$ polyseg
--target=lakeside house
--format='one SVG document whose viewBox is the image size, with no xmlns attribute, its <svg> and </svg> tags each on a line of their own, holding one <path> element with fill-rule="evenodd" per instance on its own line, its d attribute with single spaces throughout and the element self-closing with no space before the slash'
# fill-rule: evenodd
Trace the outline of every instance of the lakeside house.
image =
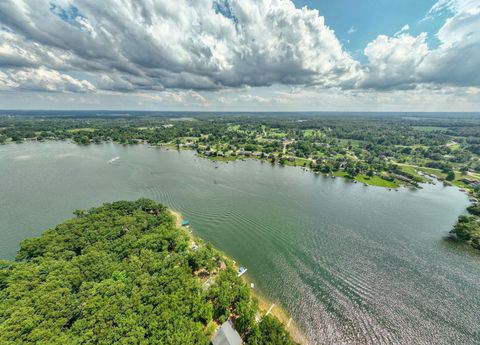
<svg viewBox="0 0 480 345">
<path fill-rule="evenodd" d="M 461 181 L 467 185 L 472 188 L 475 188 L 480 185 L 480 181 L 472 179 L 467 178 L 463 178 Z"/>
<path fill-rule="evenodd" d="M 239 334 L 235 329 L 232 322 L 229 320 L 224 322 L 221 326 L 216 332 L 212 340 L 212 345 L 239 345 L 244 344 Z"/>
</svg>

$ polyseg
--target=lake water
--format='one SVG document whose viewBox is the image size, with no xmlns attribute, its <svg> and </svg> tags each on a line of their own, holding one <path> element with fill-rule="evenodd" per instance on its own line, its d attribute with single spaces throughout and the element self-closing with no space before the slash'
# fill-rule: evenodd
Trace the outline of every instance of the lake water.
<svg viewBox="0 0 480 345">
<path fill-rule="evenodd" d="M 194 232 L 230 255 L 241 265 L 248 267 L 248 278 L 271 300 L 282 304 L 314 344 L 480 344 L 480 255 L 443 239 L 468 204 L 467 197 L 455 188 L 426 184 L 422 190 L 401 189 L 397 192 L 314 175 L 298 168 L 273 166 L 252 160 L 221 164 L 198 158 L 191 152 L 166 151 L 145 146 L 95 145 L 83 147 L 63 142 L 0 145 L 0 258 L 13 258 L 22 239 L 33 236 L 71 216 L 73 210 L 89 208 L 108 201 L 145 197 L 154 199 L 182 212 L 191 221 Z M 109 165 L 108 160 L 118 156 L 118 160 Z"/>
</svg>

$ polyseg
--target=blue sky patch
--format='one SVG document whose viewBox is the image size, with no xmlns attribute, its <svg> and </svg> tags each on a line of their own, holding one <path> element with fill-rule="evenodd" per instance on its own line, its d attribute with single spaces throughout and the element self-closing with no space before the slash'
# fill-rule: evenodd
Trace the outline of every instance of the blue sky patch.
<svg viewBox="0 0 480 345">
<path fill-rule="evenodd" d="M 429 16 L 428 13 L 437 0 L 371 0 L 363 1 L 341 0 L 330 1 L 310 0 L 294 0 L 296 7 L 300 8 L 305 6 L 310 9 L 318 9 L 321 16 L 325 16 L 325 23 L 333 30 L 345 49 L 357 59 L 363 62 L 365 58 L 363 51 L 368 43 L 372 41 L 379 35 L 392 36 L 401 30 L 404 25 L 409 25 L 408 33 L 415 36 L 425 31 L 428 35 L 427 42 L 430 48 L 436 48 L 439 43 L 435 35 L 448 17 L 447 10 Z"/>
<path fill-rule="evenodd" d="M 69 23 L 74 22 L 79 18 L 84 18 L 84 17 L 80 12 L 76 6 L 72 5 L 71 5 L 66 9 L 63 8 L 53 3 L 50 3 L 50 11 L 64 21 Z"/>
<path fill-rule="evenodd" d="M 233 12 L 233 11 L 228 0 L 215 0 L 213 3 L 213 8 L 217 14 L 220 14 L 227 18 L 231 20 L 236 24 L 238 24 L 238 19 Z"/>
</svg>

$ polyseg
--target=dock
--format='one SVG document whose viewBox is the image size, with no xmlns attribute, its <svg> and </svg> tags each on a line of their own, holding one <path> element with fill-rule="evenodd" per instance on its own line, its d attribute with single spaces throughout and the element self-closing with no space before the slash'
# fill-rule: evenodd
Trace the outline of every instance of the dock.
<svg viewBox="0 0 480 345">
<path fill-rule="evenodd" d="M 268 310 L 265 315 L 266 316 L 268 316 L 274 307 L 276 305 L 273 303 Z"/>
</svg>

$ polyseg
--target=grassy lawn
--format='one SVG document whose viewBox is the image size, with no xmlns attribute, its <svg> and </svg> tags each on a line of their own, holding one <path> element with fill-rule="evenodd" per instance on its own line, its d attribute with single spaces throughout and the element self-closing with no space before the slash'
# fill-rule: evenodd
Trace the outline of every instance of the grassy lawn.
<svg viewBox="0 0 480 345">
<path fill-rule="evenodd" d="M 280 138 L 285 138 L 287 137 L 287 133 L 282 132 L 278 132 L 270 131 L 271 132 L 267 132 L 267 137 Z"/>
<path fill-rule="evenodd" d="M 378 176 L 374 176 L 370 177 L 366 175 L 362 174 L 358 175 L 354 178 L 351 177 L 347 172 L 343 171 L 336 171 L 332 174 L 337 177 L 341 177 L 349 179 L 353 179 L 361 183 L 363 183 L 369 185 L 387 188 L 398 188 L 400 185 L 399 181 L 395 180 L 396 181 L 387 181 L 382 178 Z"/>
<path fill-rule="evenodd" d="M 448 147 L 452 150 L 456 151 L 460 149 L 461 147 L 459 143 L 453 141 L 448 143 L 447 142 L 447 147 Z"/>
<path fill-rule="evenodd" d="M 374 176 L 370 177 L 362 174 L 355 176 L 355 180 L 359 182 L 364 183 L 368 185 L 377 186 L 387 188 L 397 188 L 401 185 L 400 184 L 397 180 L 393 181 L 388 181 L 378 176 Z"/>
<path fill-rule="evenodd" d="M 230 131 L 239 131 L 240 129 L 240 125 L 231 125 L 233 126 L 228 126 L 227 130 Z"/>
<path fill-rule="evenodd" d="M 433 168 L 421 167 L 416 168 L 420 171 L 424 172 L 424 173 L 436 176 L 442 179 L 445 179 L 447 174 L 438 169 Z"/>
<path fill-rule="evenodd" d="M 411 175 L 414 176 L 417 181 L 417 182 L 424 183 L 428 182 L 428 179 L 424 177 L 419 174 L 418 173 L 416 168 L 412 166 L 407 165 L 403 165 L 399 164 L 401 171 Z"/>
<path fill-rule="evenodd" d="M 427 132 L 440 131 L 445 131 L 447 130 L 443 127 L 429 126 L 412 126 L 413 129 L 419 131 Z"/>
<path fill-rule="evenodd" d="M 77 129 L 70 129 L 66 131 L 72 133 L 85 132 L 93 132 L 96 130 L 93 128 L 79 128 Z"/>
<path fill-rule="evenodd" d="M 310 167 L 310 160 L 302 158 L 295 158 L 295 161 L 291 162 L 292 161 L 285 160 L 285 165 L 292 166 L 299 166 L 303 167 L 305 162 L 306 165 L 304 166 L 309 167 Z"/>
<path fill-rule="evenodd" d="M 344 171 L 334 171 L 332 174 L 337 177 L 342 177 L 352 179 L 352 178 L 349 174 Z"/>
<path fill-rule="evenodd" d="M 304 138 L 307 138 L 315 136 L 317 134 L 319 137 L 321 134 L 319 130 L 313 130 L 307 129 L 309 130 L 305 130 L 303 134 Z"/>
<path fill-rule="evenodd" d="M 469 176 L 463 175 L 459 172 L 455 172 L 455 179 L 456 180 L 452 181 L 452 184 L 460 188 L 470 189 L 472 188 L 463 182 L 461 180 L 465 178 L 469 178 L 467 177 Z"/>
<path fill-rule="evenodd" d="M 214 161 L 225 162 L 231 161 L 235 161 L 242 158 L 241 156 L 229 156 L 225 157 L 221 156 L 207 156 L 203 154 L 198 154 L 198 158 L 199 157 L 207 159 Z"/>
<path fill-rule="evenodd" d="M 456 187 L 469 189 L 470 187 L 463 182 L 461 180 L 465 178 L 467 176 L 462 175 L 460 172 L 456 171 L 455 174 L 455 180 L 451 181 L 448 182 L 452 183 Z M 429 168 L 423 167 L 418 167 L 418 170 L 422 171 L 429 174 L 434 175 L 442 179 L 446 179 L 446 174 L 440 170 L 438 169 Z"/>
</svg>

